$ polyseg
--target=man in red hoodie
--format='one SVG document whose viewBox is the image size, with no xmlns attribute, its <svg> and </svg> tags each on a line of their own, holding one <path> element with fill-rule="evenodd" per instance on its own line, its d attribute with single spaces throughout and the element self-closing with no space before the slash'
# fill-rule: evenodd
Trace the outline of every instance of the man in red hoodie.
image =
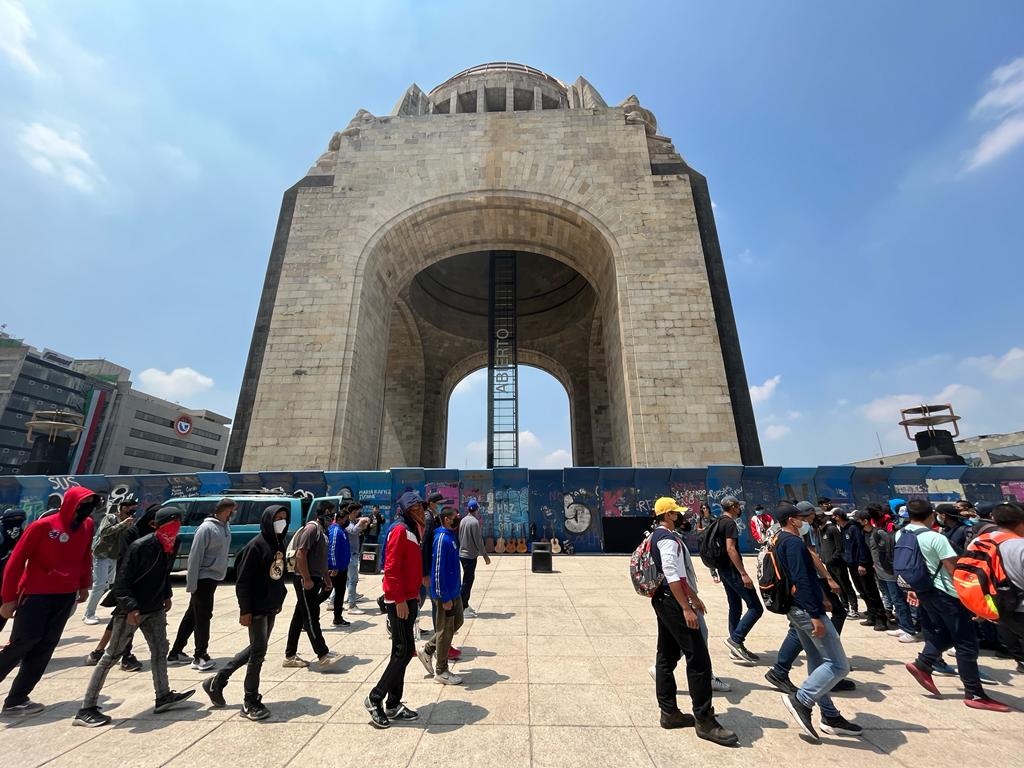
<svg viewBox="0 0 1024 768">
<path fill-rule="evenodd" d="M 391 657 L 379 681 L 364 700 L 364 706 L 371 715 L 371 725 L 379 729 L 389 728 L 391 720 L 409 721 L 418 719 L 418 713 L 402 702 L 405 672 L 410 661 L 415 655 L 414 630 L 423 575 L 420 543 L 424 527 L 424 502 L 416 492 L 407 492 L 399 498 L 396 518 L 388 533 L 383 581 L 384 601 L 391 629 Z"/>
<path fill-rule="evenodd" d="M 30 700 L 29 695 L 43 675 L 76 602 L 85 602 L 91 586 L 93 523 L 91 515 L 99 503 L 99 496 L 86 488 L 72 487 L 65 494 L 57 514 L 36 520 L 25 530 L 11 554 L 4 573 L 0 615 L 14 620 L 8 644 L 0 652 L 0 682 L 20 663 L 20 669 L 7 695 L 2 711 L 4 717 L 25 717 L 43 712 L 44 706 Z"/>
</svg>

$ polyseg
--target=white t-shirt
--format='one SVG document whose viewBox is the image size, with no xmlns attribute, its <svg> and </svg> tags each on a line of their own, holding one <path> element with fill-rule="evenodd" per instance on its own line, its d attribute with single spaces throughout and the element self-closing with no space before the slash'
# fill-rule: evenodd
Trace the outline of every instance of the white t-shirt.
<svg viewBox="0 0 1024 768">
<path fill-rule="evenodd" d="M 688 588 L 695 594 L 698 592 L 695 572 L 689 552 L 678 536 L 666 536 L 658 541 L 658 548 L 662 564 L 662 570 L 667 583 L 678 581 L 687 581 Z"/>
</svg>

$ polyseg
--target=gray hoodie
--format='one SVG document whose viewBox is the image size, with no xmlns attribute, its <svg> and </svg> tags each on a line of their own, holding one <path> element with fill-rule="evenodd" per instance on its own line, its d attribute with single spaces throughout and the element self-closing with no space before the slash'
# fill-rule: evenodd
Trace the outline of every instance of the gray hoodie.
<svg viewBox="0 0 1024 768">
<path fill-rule="evenodd" d="M 459 552 L 460 558 L 475 559 L 486 553 L 479 520 L 471 514 L 467 515 L 459 521 L 458 534 L 460 547 Z"/>
<path fill-rule="evenodd" d="M 207 517 L 196 531 L 188 556 L 186 589 L 189 594 L 196 591 L 199 579 L 212 579 L 220 582 L 226 577 L 231 539 L 230 526 L 214 517 Z"/>
</svg>

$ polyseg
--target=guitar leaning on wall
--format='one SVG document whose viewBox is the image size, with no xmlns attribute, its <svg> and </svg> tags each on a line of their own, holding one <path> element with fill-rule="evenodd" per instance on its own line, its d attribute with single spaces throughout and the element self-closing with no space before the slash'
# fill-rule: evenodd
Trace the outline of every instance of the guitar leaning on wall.
<svg viewBox="0 0 1024 768">
<path fill-rule="evenodd" d="M 520 554 L 525 554 L 529 552 L 527 541 L 525 537 L 521 535 L 518 540 L 515 551 Z M 521 526 L 519 531 L 522 535 L 524 526 Z"/>
<path fill-rule="evenodd" d="M 562 547 L 560 542 L 558 538 L 553 537 L 551 540 L 551 550 L 552 554 L 560 554 L 562 551 Z"/>
<path fill-rule="evenodd" d="M 506 545 L 504 535 L 504 525 L 499 530 L 499 536 L 494 545 L 494 552 L 497 554 L 504 554 L 506 551 Z"/>
<path fill-rule="evenodd" d="M 486 553 L 491 554 L 495 553 L 495 540 L 493 534 L 493 523 L 492 521 L 488 523 L 487 535 L 484 542 L 485 550 Z"/>
</svg>

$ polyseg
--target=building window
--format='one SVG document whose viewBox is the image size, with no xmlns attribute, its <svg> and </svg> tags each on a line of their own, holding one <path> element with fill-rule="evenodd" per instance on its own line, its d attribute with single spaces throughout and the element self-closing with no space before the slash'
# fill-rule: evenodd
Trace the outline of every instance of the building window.
<svg viewBox="0 0 1024 768">
<path fill-rule="evenodd" d="M 128 447 L 124 451 L 124 455 L 138 458 L 142 458 L 158 462 L 171 463 L 201 470 L 215 470 L 214 464 L 183 457 L 179 457 L 161 453 Z"/>
<path fill-rule="evenodd" d="M 216 448 L 206 446 L 188 442 L 180 439 L 169 437 L 138 429 L 132 428 L 129 433 L 131 437 L 180 448 L 183 449 L 215 456 L 218 452 Z"/>
<path fill-rule="evenodd" d="M 174 421 L 170 419 L 162 417 L 142 411 L 137 410 L 134 418 L 167 427 L 173 429 L 174 425 Z M 219 442 L 222 440 L 222 435 L 193 426 L 192 434 Z"/>
<path fill-rule="evenodd" d="M 1024 443 L 1015 445 L 997 448 L 991 448 L 987 449 L 990 463 L 994 465 L 1011 462 L 1024 462 Z"/>
</svg>

